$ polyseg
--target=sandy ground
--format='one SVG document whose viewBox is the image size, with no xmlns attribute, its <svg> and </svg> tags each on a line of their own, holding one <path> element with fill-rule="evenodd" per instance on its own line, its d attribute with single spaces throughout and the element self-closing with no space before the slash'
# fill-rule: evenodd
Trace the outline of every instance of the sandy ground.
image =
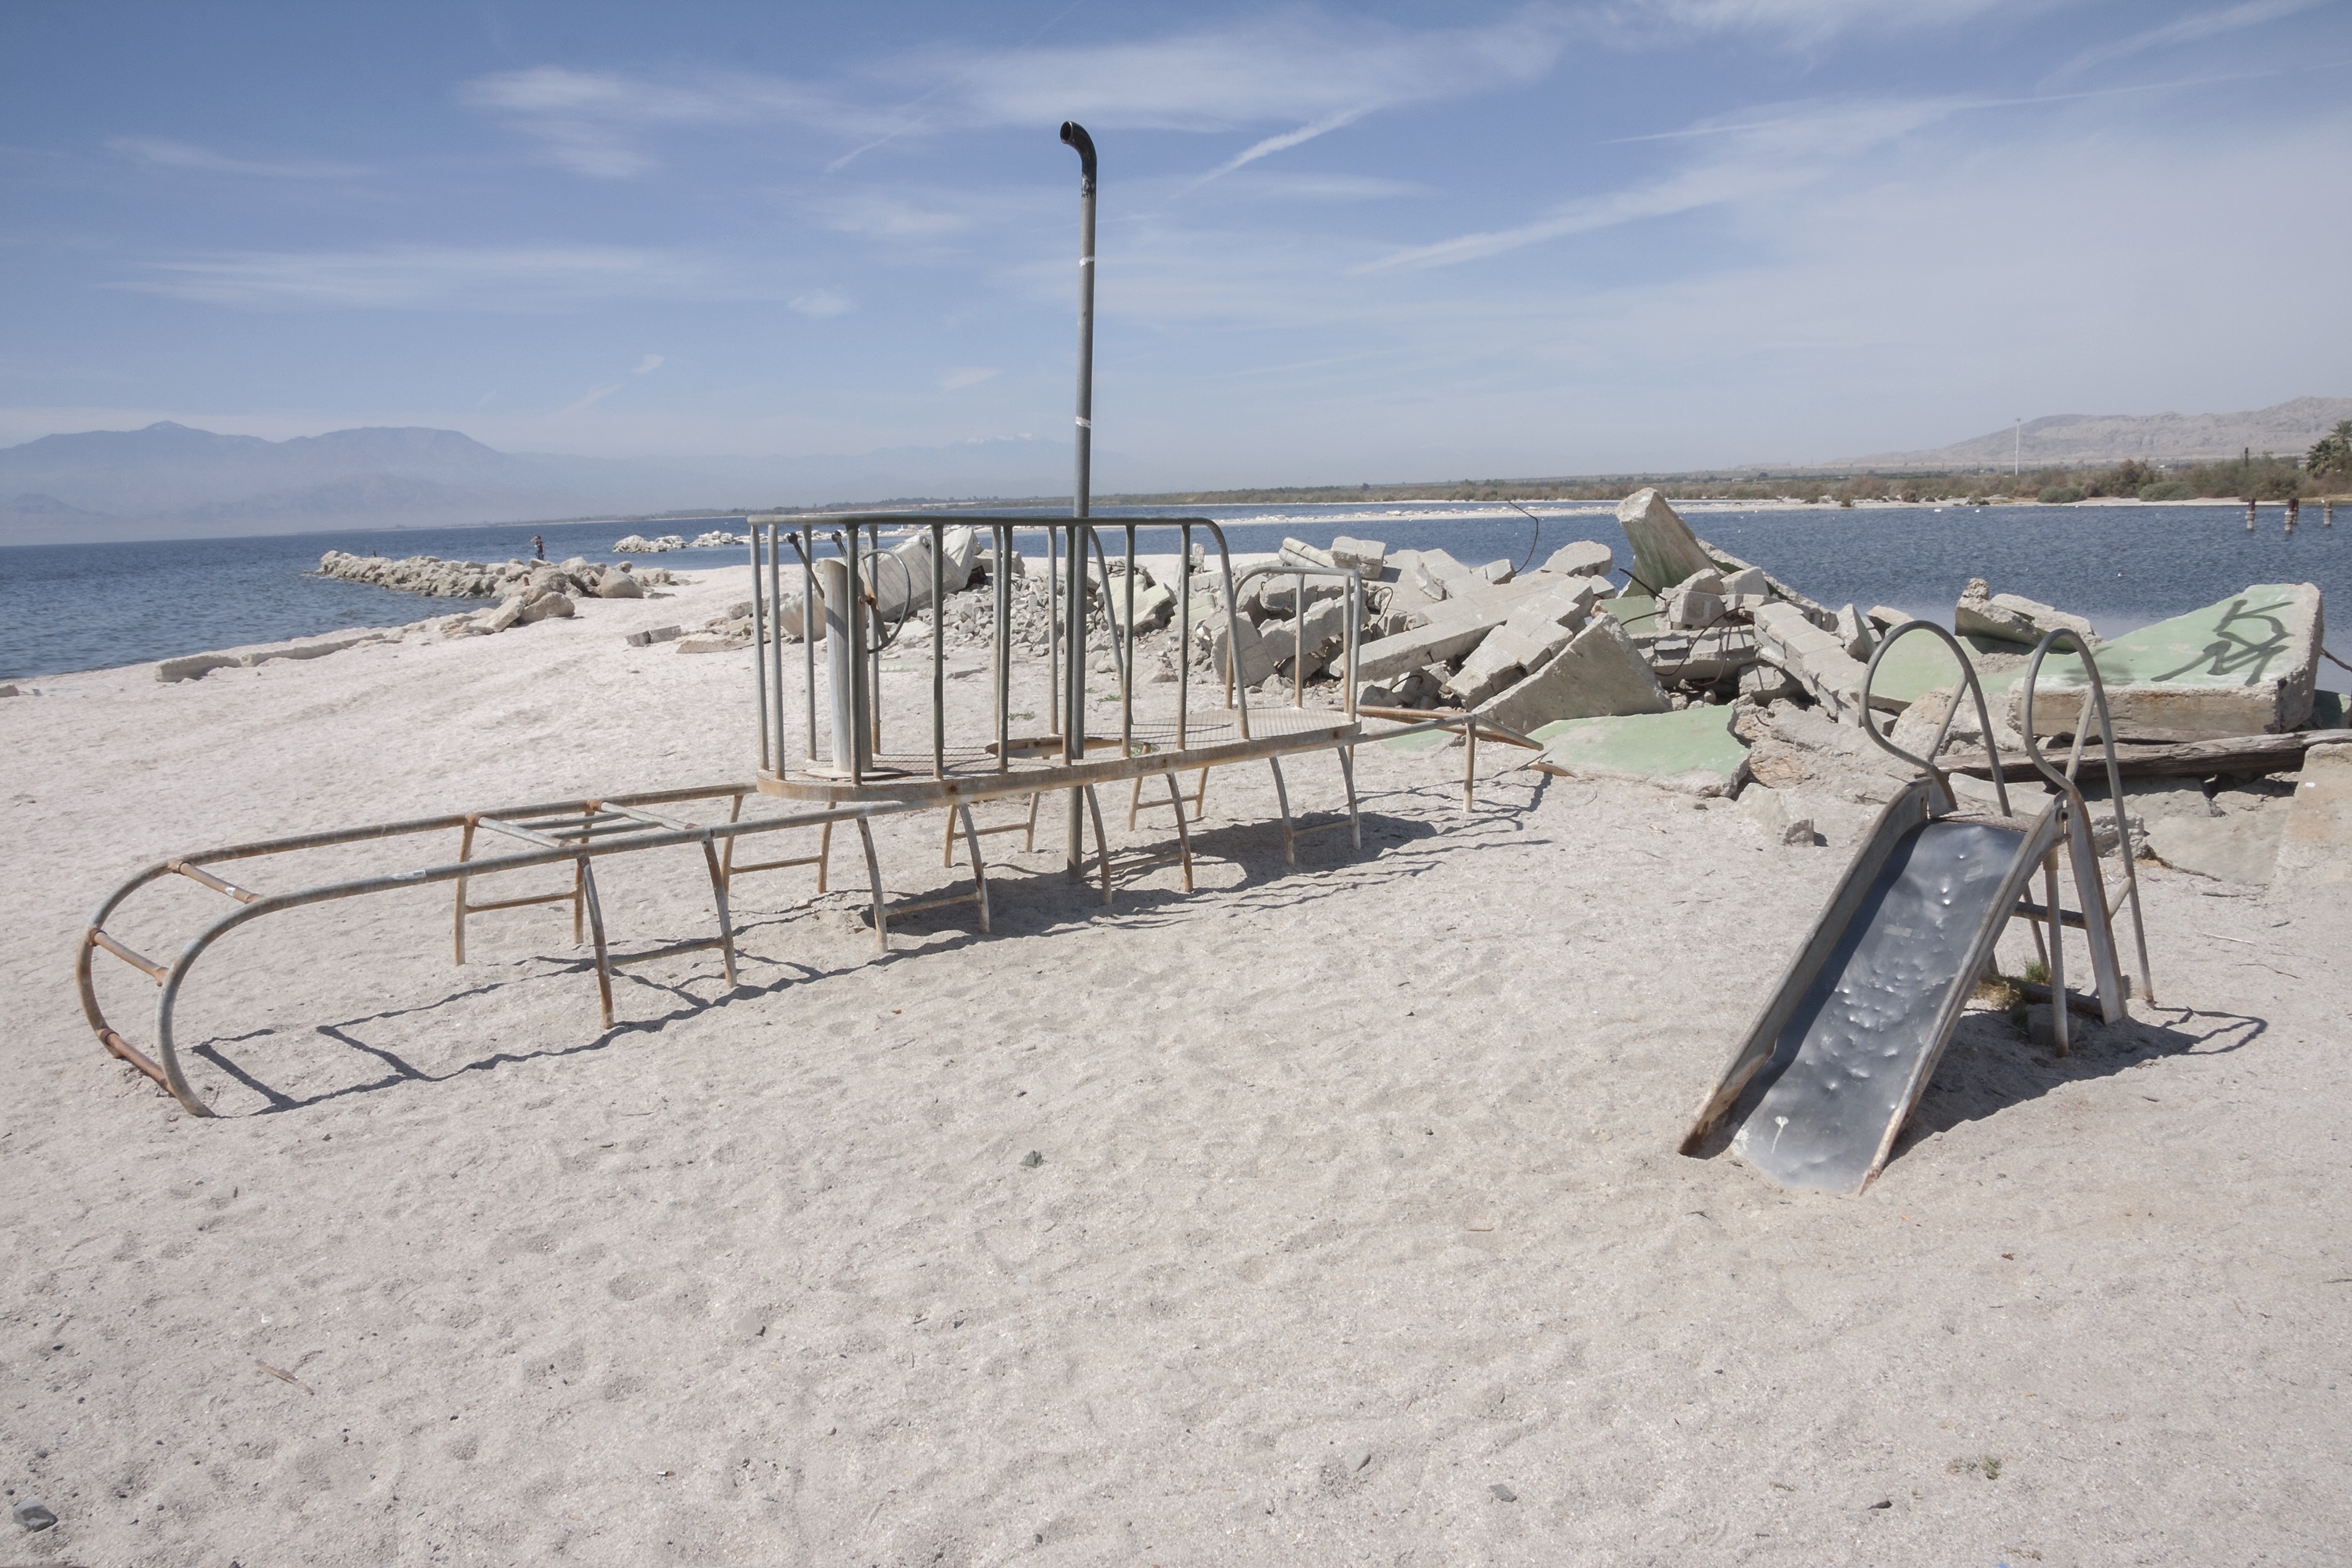
<svg viewBox="0 0 2352 1568">
<path fill-rule="evenodd" d="M 1154 870 L 1105 908 L 1013 835 L 994 837 L 997 935 L 953 910 L 911 920 L 886 960 L 857 917 L 850 855 L 825 900 L 800 869 L 742 883 L 743 988 L 729 995 L 708 952 L 629 972 L 608 1032 L 566 919 L 551 908 L 478 917 L 467 968 L 449 966 L 446 889 L 277 918 L 207 958 L 179 1015 L 195 1080 L 226 1115 L 193 1119 L 92 1044 L 68 984 L 79 922 L 114 879 L 169 852 L 326 826 L 749 773 L 748 659 L 624 648 L 624 630 L 709 615 L 737 592 L 719 573 L 677 595 L 468 642 L 414 641 L 163 687 L 144 668 L 47 680 L 0 705 L 8 875 L 0 1035 L 14 1111 L 0 1132 L 0 1487 L 58 1512 L 54 1530 L 7 1532 L 0 1561 L 96 1564 L 1305 1563 L 2228 1563 L 2337 1562 L 2352 1531 L 2352 1230 L 2346 1226 L 2346 912 L 2155 869 L 2145 884 L 2161 1002 L 2057 1061 L 1992 1014 L 1971 1015 L 1886 1175 L 1859 1199 L 1782 1193 L 1733 1160 L 1677 1156 L 1682 1127 L 1842 869 L 1864 813 L 1823 811 L 1824 848 L 1769 847 L 1744 812 L 1623 786 L 1503 773 L 1462 814 L 1457 750 L 1364 749 L 1365 849 L 1327 834 L 1284 868 L 1265 769 L 1230 769 L 1212 783 L 1197 894 Z M 685 854 L 607 871 L 606 909 L 626 944 L 701 935 L 708 891 Z M 934 816 L 879 829 L 894 890 L 947 889 Z M 167 954 L 219 900 L 190 886 L 122 923 L 131 941 Z M 152 988 L 119 963 L 103 973 L 117 1021 L 145 1041 Z M 1336 805 L 1336 766 L 1295 763 L 1294 798 Z"/>
</svg>

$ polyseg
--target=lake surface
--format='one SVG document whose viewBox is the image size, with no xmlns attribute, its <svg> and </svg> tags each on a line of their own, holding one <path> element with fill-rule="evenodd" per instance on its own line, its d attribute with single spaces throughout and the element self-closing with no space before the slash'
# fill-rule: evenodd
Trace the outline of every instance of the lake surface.
<svg viewBox="0 0 2352 1568">
<path fill-rule="evenodd" d="M 2279 507 L 2264 507 L 2256 532 L 2244 531 L 2242 505 L 1980 507 L 1687 511 L 1700 535 L 1825 604 L 1882 605 L 1948 624 L 1953 603 L 1970 576 L 2084 616 L 2109 636 L 2210 603 L 2251 582 L 2315 582 L 2331 602 L 2352 604 L 2352 554 L 2331 529 L 2310 506 L 2296 534 L 2286 536 Z M 315 576 L 325 550 L 483 561 L 528 557 L 532 532 L 545 536 L 548 558 L 613 559 L 612 542 L 626 533 L 740 531 L 740 516 L 664 521 L 360 531 L 194 541 L 0 547 L 0 681 L 142 662 L 207 649 L 316 635 L 351 626 L 406 623 L 471 607 L 469 602 L 425 598 Z M 1600 539 L 1629 559 L 1611 507 L 1535 505 L 1543 524 L 1494 505 L 1423 504 L 1192 508 L 1222 524 L 1235 552 L 1273 551 L 1286 534 L 1321 546 L 1338 533 L 1381 540 L 1392 548 L 1442 548 L 1468 563 L 1543 557 L 1570 540 Z M 745 560 L 740 547 L 651 556 L 650 563 L 686 571 Z M 1116 523 L 1139 508 L 1099 510 L 1108 552 L 1122 548 Z M 1169 552 L 1173 540 L 1144 535 L 1139 551 Z"/>
</svg>

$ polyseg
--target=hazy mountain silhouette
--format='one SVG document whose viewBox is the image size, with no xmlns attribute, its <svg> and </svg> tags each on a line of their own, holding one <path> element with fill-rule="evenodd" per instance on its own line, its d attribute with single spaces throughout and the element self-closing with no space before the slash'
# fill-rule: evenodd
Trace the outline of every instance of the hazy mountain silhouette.
<svg viewBox="0 0 2352 1568">
<path fill-rule="evenodd" d="M 431 526 L 706 509 L 811 505 L 888 495 L 970 496 L 1067 492 L 1068 452 L 1027 438 L 883 450 L 856 456 L 766 459 L 736 458 L 614 459 L 500 452 L 458 432 L 422 427 L 367 427 L 279 441 L 213 433 L 163 421 L 138 430 L 52 435 L 0 451 L 0 542 L 215 536 L 401 525 Z"/>
<path fill-rule="evenodd" d="M 2307 396 L 2257 410 L 2215 415 L 2097 416 L 2066 415 L 2041 417 L 1943 447 L 1923 451 L 1885 453 L 1853 459 L 1846 466 L 1863 468 L 1973 468 L 2006 467 L 2020 459 L 2025 467 L 2111 463 L 2135 458 L 2144 462 L 2188 462 L 2235 458 L 2243 450 L 2299 458 L 2340 420 L 2352 418 L 2352 399 Z"/>
</svg>

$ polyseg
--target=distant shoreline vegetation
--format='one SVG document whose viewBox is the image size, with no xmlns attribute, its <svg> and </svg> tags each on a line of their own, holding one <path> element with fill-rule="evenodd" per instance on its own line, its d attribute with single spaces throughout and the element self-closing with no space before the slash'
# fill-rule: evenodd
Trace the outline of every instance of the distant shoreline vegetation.
<svg viewBox="0 0 2352 1568">
<path fill-rule="evenodd" d="M 1616 500 L 1643 486 L 1657 485 L 1678 500 L 1754 500 L 1849 505 L 1863 500 L 1978 504 L 2037 501 L 2057 504 L 2096 499 L 2273 500 L 2352 495 L 2352 421 L 2347 419 L 2300 458 L 2246 452 L 2237 459 L 2185 464 L 2146 463 L 2135 458 L 2105 466 L 2041 466 L 2032 470 L 1971 469 L 1856 473 L 1829 470 L 1676 473 L 1380 485 L 1288 487 L 1119 495 L 1097 498 L 1107 505 L 1266 505 L 1397 501 Z"/>
</svg>

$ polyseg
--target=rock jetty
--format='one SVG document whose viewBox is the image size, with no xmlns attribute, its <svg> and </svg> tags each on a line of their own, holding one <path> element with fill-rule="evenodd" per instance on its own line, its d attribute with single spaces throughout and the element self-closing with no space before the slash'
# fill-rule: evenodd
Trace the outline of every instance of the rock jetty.
<svg viewBox="0 0 2352 1568">
<path fill-rule="evenodd" d="M 725 531 L 705 531 L 689 542 L 680 535 L 669 534 L 649 539 L 638 534 L 628 535 L 615 542 L 612 548 L 615 553 L 635 555 L 667 552 L 678 550 L 728 547 L 743 544 L 746 538 Z"/>
<path fill-rule="evenodd" d="M 392 559 L 329 551 L 320 557 L 319 574 L 394 590 L 451 598 L 507 599 L 542 585 L 575 597 L 640 598 L 646 588 L 669 584 L 674 580 L 667 571 L 656 568 L 635 571 L 629 563 L 596 563 L 576 556 L 562 563 L 514 560 L 491 563 L 446 560 L 427 555 Z"/>
</svg>

